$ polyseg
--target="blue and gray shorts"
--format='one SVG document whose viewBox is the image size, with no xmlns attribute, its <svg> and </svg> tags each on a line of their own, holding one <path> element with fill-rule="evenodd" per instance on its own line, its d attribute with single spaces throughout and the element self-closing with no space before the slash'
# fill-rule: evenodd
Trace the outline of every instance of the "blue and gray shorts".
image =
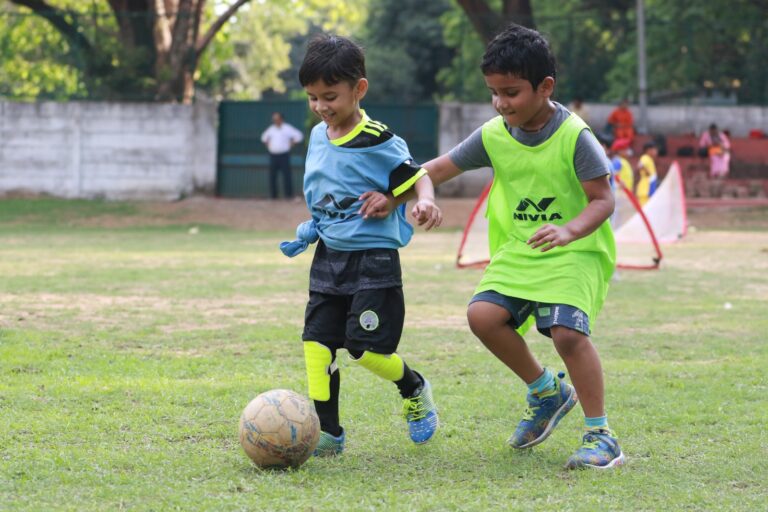
<svg viewBox="0 0 768 512">
<path fill-rule="evenodd" d="M 562 326 L 572 329 L 589 336 L 590 332 L 588 315 L 578 308 L 569 305 L 544 303 L 506 296 L 495 291 L 490 290 L 478 293 L 471 299 L 470 304 L 477 302 L 489 302 L 505 308 L 511 315 L 508 323 L 514 328 L 518 328 L 524 323 L 531 313 L 535 315 L 537 329 L 542 334 L 551 338 L 551 327 L 556 326 Z"/>
</svg>

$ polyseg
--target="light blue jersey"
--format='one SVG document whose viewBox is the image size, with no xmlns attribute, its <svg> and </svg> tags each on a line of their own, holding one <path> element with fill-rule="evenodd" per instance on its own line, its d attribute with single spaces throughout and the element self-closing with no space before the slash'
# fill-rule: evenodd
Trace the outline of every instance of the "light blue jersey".
<svg viewBox="0 0 768 512">
<path fill-rule="evenodd" d="M 311 133 L 306 161 L 304 181 L 304 192 L 307 204 L 321 239 L 329 248 L 339 251 L 353 251 L 377 248 L 389 248 L 396 249 L 407 245 L 413 235 L 413 227 L 406 221 L 404 204 L 384 219 L 364 219 L 358 212 L 363 203 L 359 198 L 364 192 L 371 191 L 387 192 L 390 187 L 390 173 L 412 157 L 404 140 L 397 136 L 375 146 L 359 148 L 350 148 L 333 145 L 326 135 L 327 125 L 323 121 L 314 127 Z"/>
</svg>

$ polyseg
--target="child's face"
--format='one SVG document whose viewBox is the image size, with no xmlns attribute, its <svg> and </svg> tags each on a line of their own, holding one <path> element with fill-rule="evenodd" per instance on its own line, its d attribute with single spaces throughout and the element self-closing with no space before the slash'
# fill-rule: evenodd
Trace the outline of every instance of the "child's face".
<svg viewBox="0 0 768 512">
<path fill-rule="evenodd" d="M 359 103 L 367 91 L 367 80 L 363 77 L 354 86 L 348 82 L 343 81 L 333 85 L 328 85 L 322 79 L 305 86 L 310 109 L 332 129 L 342 129 L 350 125 L 354 127 L 359 120 Z"/>
<path fill-rule="evenodd" d="M 539 129 L 544 125 L 551 115 L 549 107 L 549 99 L 554 89 L 554 80 L 550 77 L 545 78 L 534 91 L 530 81 L 508 74 L 494 74 L 485 75 L 485 81 L 492 95 L 492 103 L 497 112 L 503 116 L 509 126 L 518 127 L 527 130 L 534 131 Z"/>
</svg>

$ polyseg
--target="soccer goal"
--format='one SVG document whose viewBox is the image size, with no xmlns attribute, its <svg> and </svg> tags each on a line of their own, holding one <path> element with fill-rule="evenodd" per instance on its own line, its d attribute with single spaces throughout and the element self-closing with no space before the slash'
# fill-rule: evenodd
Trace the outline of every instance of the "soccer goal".
<svg viewBox="0 0 768 512">
<path fill-rule="evenodd" d="M 661 244 L 676 242 L 685 236 L 687 227 L 686 207 L 682 175 L 678 164 L 675 160 L 671 165 L 668 173 L 654 194 L 642 209 L 633 193 L 617 179 L 616 209 L 611 221 L 616 239 L 617 251 L 617 267 L 627 269 L 658 269 L 662 259 Z M 490 257 L 488 242 L 488 222 L 486 216 L 488 196 L 492 185 L 492 180 L 482 191 L 470 215 L 462 235 L 457 257 L 458 268 L 482 267 L 488 264 Z"/>
</svg>

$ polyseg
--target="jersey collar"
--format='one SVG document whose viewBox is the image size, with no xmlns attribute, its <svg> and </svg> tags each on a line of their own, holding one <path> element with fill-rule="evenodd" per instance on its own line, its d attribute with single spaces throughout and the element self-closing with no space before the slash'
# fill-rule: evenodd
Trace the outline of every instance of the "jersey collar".
<svg viewBox="0 0 768 512">
<path fill-rule="evenodd" d="M 362 117 L 360 122 L 348 133 L 338 138 L 330 140 L 331 143 L 336 146 L 340 146 L 352 140 L 360 134 L 364 130 L 366 123 L 371 120 L 366 113 L 364 109 L 359 109 Z"/>
</svg>

